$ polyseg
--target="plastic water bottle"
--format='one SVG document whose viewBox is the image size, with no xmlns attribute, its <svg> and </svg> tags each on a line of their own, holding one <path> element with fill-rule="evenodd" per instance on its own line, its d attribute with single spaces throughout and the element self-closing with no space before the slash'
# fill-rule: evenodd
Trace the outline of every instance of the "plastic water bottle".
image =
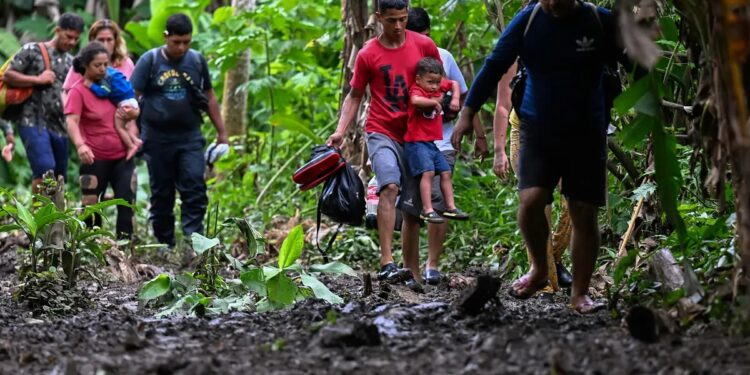
<svg viewBox="0 0 750 375">
<path fill-rule="evenodd" d="M 377 180 L 375 176 L 373 176 L 368 183 L 367 189 L 366 202 L 366 209 L 365 224 L 366 228 L 373 229 L 377 228 L 377 208 L 379 200 L 377 193 L 378 188 L 378 184 Z"/>
</svg>

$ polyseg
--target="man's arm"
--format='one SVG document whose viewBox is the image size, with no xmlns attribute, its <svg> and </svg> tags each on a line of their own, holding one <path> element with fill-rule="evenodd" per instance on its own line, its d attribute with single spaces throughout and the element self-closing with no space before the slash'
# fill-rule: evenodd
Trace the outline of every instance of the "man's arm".
<svg viewBox="0 0 750 375">
<path fill-rule="evenodd" d="M 343 102 L 338 124 L 335 132 L 330 136 L 326 142 L 327 145 L 337 147 L 341 147 L 343 140 L 343 136 L 348 126 L 354 119 L 364 96 L 364 91 L 353 87 Z"/>
<path fill-rule="evenodd" d="M 504 177 L 508 169 L 508 159 L 506 151 L 507 131 L 509 116 L 512 105 L 511 100 L 511 92 L 510 83 L 517 70 L 517 64 L 513 64 L 510 69 L 506 72 L 498 83 L 495 114 L 493 121 L 494 151 L 494 161 L 493 170 L 498 177 Z"/>
<path fill-rule="evenodd" d="M 12 68 L 7 69 L 3 76 L 3 80 L 7 85 L 20 88 L 37 86 L 42 85 L 49 85 L 55 82 L 56 77 L 54 72 L 50 70 L 45 70 L 39 75 L 30 75 L 24 74 L 12 69 Z"/>
<path fill-rule="evenodd" d="M 203 91 L 208 99 L 208 114 L 217 132 L 217 143 L 221 143 L 228 144 L 228 139 L 227 134 L 225 129 L 219 105 L 213 89 Z"/>
</svg>

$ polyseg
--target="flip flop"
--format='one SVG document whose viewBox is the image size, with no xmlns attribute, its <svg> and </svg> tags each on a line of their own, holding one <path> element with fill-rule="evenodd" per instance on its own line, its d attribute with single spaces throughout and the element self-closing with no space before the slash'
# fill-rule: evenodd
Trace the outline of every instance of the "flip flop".
<svg viewBox="0 0 750 375">
<path fill-rule="evenodd" d="M 530 275 L 526 274 L 511 284 L 511 288 L 508 294 L 513 297 L 519 299 L 527 299 L 531 297 L 538 291 L 544 289 L 548 285 L 549 281 L 546 279 L 542 281 L 535 284 L 531 284 Z"/>
<path fill-rule="evenodd" d="M 580 314 L 585 315 L 592 314 L 607 307 L 605 303 L 589 300 L 585 302 L 576 306 L 571 304 L 570 307 L 575 311 Z"/>
</svg>

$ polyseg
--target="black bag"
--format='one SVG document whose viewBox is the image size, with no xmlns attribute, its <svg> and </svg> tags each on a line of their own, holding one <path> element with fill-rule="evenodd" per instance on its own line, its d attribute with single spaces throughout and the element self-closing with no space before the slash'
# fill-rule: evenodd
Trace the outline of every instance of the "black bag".
<svg viewBox="0 0 750 375">
<path fill-rule="evenodd" d="M 364 215 L 366 211 L 364 184 L 356 173 L 347 162 L 344 167 L 339 169 L 335 174 L 328 178 L 318 201 L 317 216 L 316 239 L 317 247 L 323 258 L 326 263 L 328 262 L 327 252 L 332 246 L 338 232 L 343 225 L 346 224 L 357 226 L 362 225 Z M 329 240 L 325 250 L 320 247 L 318 236 L 320 230 L 321 214 L 324 214 L 333 220 L 339 223 L 339 225 Z"/>
<path fill-rule="evenodd" d="M 357 226 L 362 224 L 364 215 L 366 210 L 364 190 L 364 186 L 361 180 L 351 166 L 348 164 L 326 181 L 323 190 L 319 199 L 318 208 L 320 212 L 338 223 L 347 224 Z"/>
</svg>

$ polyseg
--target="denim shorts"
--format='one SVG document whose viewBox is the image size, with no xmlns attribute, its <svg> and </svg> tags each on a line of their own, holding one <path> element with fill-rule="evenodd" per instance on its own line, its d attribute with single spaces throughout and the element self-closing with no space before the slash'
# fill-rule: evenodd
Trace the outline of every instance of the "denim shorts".
<svg viewBox="0 0 750 375">
<path fill-rule="evenodd" d="M 426 172 L 434 171 L 437 175 L 442 172 L 451 171 L 451 168 L 443 154 L 432 141 L 428 142 L 407 142 L 404 146 L 404 153 L 409 172 L 412 176 L 416 177 Z"/>
</svg>

